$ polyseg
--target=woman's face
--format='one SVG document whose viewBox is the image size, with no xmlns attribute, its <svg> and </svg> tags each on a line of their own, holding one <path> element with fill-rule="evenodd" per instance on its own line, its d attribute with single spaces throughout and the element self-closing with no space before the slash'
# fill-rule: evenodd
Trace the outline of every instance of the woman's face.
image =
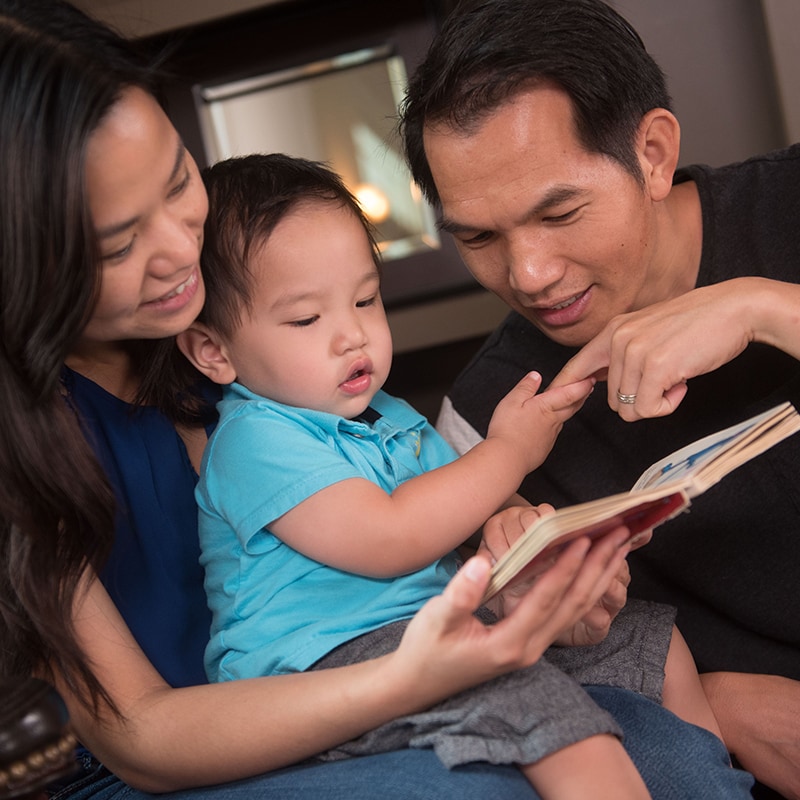
<svg viewBox="0 0 800 800">
<path fill-rule="evenodd" d="M 208 208 L 206 193 L 196 165 L 160 106 L 149 94 L 135 87 L 125 92 L 89 140 L 86 163 L 86 184 L 91 216 L 99 245 L 102 262 L 100 295 L 93 313 L 82 335 L 79 349 L 86 353 L 123 340 L 163 338 L 185 330 L 201 310 L 205 296 L 199 265 L 204 223 Z"/>
</svg>

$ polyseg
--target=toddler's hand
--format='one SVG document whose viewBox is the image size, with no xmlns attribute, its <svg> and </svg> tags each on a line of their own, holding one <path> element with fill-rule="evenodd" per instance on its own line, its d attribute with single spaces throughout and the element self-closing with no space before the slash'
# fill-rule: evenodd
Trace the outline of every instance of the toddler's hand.
<svg viewBox="0 0 800 800">
<path fill-rule="evenodd" d="M 480 543 L 479 550 L 487 553 L 493 563 L 503 556 L 529 526 L 541 517 L 554 511 L 553 505 L 541 504 L 537 506 L 522 503 L 501 510 L 488 519 L 483 528 L 483 535 Z"/>
<path fill-rule="evenodd" d="M 486 439 L 502 439 L 511 450 L 519 455 L 526 467 L 526 473 L 540 466 L 552 448 L 564 422 L 579 410 L 594 387 L 595 379 L 591 377 L 568 384 L 552 387 L 538 394 L 542 379 L 538 373 L 530 372 L 498 403 L 489 425 Z"/>
</svg>

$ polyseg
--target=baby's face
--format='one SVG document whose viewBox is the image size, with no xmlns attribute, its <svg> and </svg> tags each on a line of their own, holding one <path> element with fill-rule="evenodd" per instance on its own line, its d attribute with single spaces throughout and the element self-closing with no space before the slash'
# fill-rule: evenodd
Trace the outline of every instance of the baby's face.
<svg viewBox="0 0 800 800">
<path fill-rule="evenodd" d="M 350 210 L 335 203 L 310 201 L 300 205 L 277 224 L 264 246 L 255 250 L 250 260 L 255 279 L 252 314 L 243 313 L 242 323 L 229 342 L 229 350 L 238 381 L 256 393 L 288 405 L 319 410 L 350 418 L 361 414 L 388 377 L 392 355 L 391 337 L 380 294 L 379 274 L 373 260 L 371 246 L 359 219 Z"/>
</svg>

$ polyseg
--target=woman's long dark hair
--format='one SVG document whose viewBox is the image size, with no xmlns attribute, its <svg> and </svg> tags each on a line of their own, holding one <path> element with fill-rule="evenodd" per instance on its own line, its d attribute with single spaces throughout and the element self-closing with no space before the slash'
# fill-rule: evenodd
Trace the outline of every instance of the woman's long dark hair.
<svg viewBox="0 0 800 800">
<path fill-rule="evenodd" d="M 0 431 L 0 675 L 58 672 L 83 699 L 94 704 L 106 697 L 75 639 L 72 613 L 80 578 L 88 565 L 99 570 L 113 537 L 114 499 L 109 484 L 81 432 L 80 424 L 62 391 L 60 377 L 63 365 L 93 310 L 100 281 L 98 247 L 91 223 L 83 178 L 87 141 L 126 87 L 137 86 L 153 91 L 153 72 L 128 41 L 61 0 L 0 0 L 0 408 L 4 409 Z M 161 363 L 170 357 L 170 343 L 156 343 L 132 346 L 141 363 Z M 161 354 L 155 361 L 143 349 Z M 166 387 L 163 396 L 175 397 Z"/>
</svg>

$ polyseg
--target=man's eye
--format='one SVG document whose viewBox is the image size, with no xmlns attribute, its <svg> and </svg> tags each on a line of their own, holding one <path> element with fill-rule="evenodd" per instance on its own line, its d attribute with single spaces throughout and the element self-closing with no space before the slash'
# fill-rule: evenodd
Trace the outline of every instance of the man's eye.
<svg viewBox="0 0 800 800">
<path fill-rule="evenodd" d="M 468 246 L 476 246 L 484 244 L 492 238 L 492 233 L 489 231 L 483 231 L 471 237 L 461 239 L 462 243 Z"/>
<path fill-rule="evenodd" d="M 579 209 L 576 208 L 562 214 L 543 217 L 543 221 L 551 223 L 557 223 L 570 221 L 578 212 Z"/>
</svg>

